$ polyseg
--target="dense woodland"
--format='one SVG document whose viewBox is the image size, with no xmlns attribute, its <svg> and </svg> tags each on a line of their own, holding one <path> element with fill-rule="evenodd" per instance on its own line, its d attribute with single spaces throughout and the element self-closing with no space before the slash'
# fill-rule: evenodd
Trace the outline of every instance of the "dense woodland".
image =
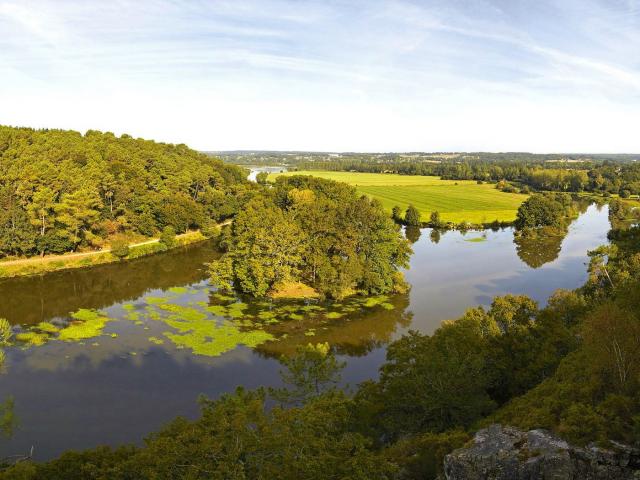
<svg viewBox="0 0 640 480">
<path fill-rule="evenodd" d="M 246 181 L 246 170 L 226 164 L 181 145 L 164 144 L 123 135 L 119 138 L 108 132 L 88 131 L 85 135 L 72 131 L 0 127 L 0 256 L 24 256 L 72 251 L 83 248 L 99 248 L 117 236 L 154 236 L 168 226 L 180 233 L 190 229 L 207 229 L 219 221 L 234 215 L 246 196 L 250 195 L 253 186 Z"/>
<path fill-rule="evenodd" d="M 244 293 L 261 296 L 290 284 L 299 283 L 312 287 L 320 296 L 339 299 L 353 293 L 378 294 L 407 289 L 397 268 L 406 266 L 411 250 L 396 224 L 389 218 L 379 203 L 364 196 L 358 196 L 354 188 L 345 184 L 312 177 L 295 176 L 279 178 L 273 187 L 246 204 L 221 242 L 228 252 L 211 266 L 213 283 L 227 289 L 234 287 Z"/>
<path fill-rule="evenodd" d="M 637 209 L 615 199 L 610 206 L 611 244 L 590 253 L 589 280 L 576 291 L 557 291 L 543 309 L 527 296 L 508 295 L 495 298 L 489 309 L 471 308 L 458 320 L 445 322 L 432 336 L 412 332 L 389 345 L 379 379 L 362 383 L 352 395 L 336 387 L 342 366 L 328 345 L 302 346 L 295 357 L 282 359 L 284 388 L 249 391 L 240 389 L 217 400 L 201 399 L 202 417 L 195 421 L 177 419 L 160 431 L 148 437 L 143 447 L 100 448 L 78 453 L 72 451 L 46 464 L 21 463 L 0 473 L 0 479 L 125 479 L 148 478 L 213 479 L 277 478 L 284 479 L 434 479 L 441 471 L 443 455 L 467 442 L 472 432 L 489 423 L 500 422 L 525 428 L 544 427 L 579 445 L 594 442 L 606 447 L 612 440 L 638 445 L 640 424 L 640 229 Z M 282 185 L 282 195 L 302 186 Z M 305 189 L 321 189 L 322 181 L 312 187 L 304 182 Z"/>
</svg>

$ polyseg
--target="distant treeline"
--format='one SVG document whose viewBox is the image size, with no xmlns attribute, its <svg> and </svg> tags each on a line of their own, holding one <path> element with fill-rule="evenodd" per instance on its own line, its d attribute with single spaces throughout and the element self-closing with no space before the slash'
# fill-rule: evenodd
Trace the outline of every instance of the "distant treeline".
<svg viewBox="0 0 640 480">
<path fill-rule="evenodd" d="M 290 169 L 368 172 L 373 173 L 393 173 L 407 175 L 432 175 L 453 180 L 469 180 L 498 182 L 502 180 L 537 190 L 573 192 L 587 191 L 627 196 L 640 194 L 640 163 L 636 161 L 640 155 L 568 155 L 517 153 L 420 154 L 341 154 L 289 153 L 239 153 L 222 155 L 224 161 L 241 164 L 284 164 Z"/>
<path fill-rule="evenodd" d="M 246 181 L 247 172 L 243 168 L 227 164 L 181 145 L 172 145 L 90 130 L 84 135 L 74 131 L 54 130 L 40 130 L 0 126 L 0 256 L 62 253 L 82 247 L 97 248 L 103 245 L 105 239 L 120 235 L 153 236 L 167 226 L 180 233 L 191 228 L 205 228 L 237 212 L 245 193 L 256 187 Z"/>
</svg>

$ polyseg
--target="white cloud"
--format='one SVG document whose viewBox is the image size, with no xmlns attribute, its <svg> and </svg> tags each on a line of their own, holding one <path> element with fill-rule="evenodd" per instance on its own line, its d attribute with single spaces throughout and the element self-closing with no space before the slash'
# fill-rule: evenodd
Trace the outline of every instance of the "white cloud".
<svg viewBox="0 0 640 480">
<path fill-rule="evenodd" d="M 640 151 L 640 139 L 632 132 L 640 109 L 640 40 L 637 27 L 638 2 L 614 9 L 596 0 L 499 3 L 487 0 L 409 2 L 405 1 L 332 2 L 269 0 L 211 2 L 148 0 L 97 3 L 74 0 L 13 2 L 0 0 L 0 123 L 82 129 L 95 128 L 211 149 L 418 150 Z M 617 19 L 618 29 L 611 27 L 609 19 Z"/>
</svg>

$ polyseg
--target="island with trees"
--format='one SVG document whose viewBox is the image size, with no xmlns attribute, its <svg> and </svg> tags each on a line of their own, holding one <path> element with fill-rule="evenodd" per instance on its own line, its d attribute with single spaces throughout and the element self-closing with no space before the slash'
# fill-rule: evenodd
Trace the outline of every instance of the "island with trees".
<svg viewBox="0 0 640 480">
<path fill-rule="evenodd" d="M 213 283 L 224 289 L 237 288 L 240 292 L 256 296 L 273 295 L 277 297 L 306 295 L 337 299 L 356 293 L 372 295 L 403 291 L 407 288 L 398 267 L 406 267 L 411 250 L 399 229 L 385 213 L 380 204 L 356 193 L 355 189 L 345 184 L 312 177 L 294 176 L 280 178 L 272 188 L 248 202 L 237 216 L 221 242 L 226 251 L 222 258 L 211 264 Z"/>
</svg>

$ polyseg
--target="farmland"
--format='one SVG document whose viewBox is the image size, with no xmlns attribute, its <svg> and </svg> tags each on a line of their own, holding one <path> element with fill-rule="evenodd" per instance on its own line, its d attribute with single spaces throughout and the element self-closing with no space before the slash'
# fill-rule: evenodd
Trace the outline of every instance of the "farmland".
<svg viewBox="0 0 640 480">
<path fill-rule="evenodd" d="M 404 210 L 411 203 L 420 211 L 423 220 L 427 221 L 432 211 L 438 211 L 443 221 L 457 223 L 469 222 L 474 224 L 489 223 L 495 220 L 502 222 L 510 222 L 515 219 L 518 207 L 526 199 L 526 195 L 500 192 L 492 184 L 478 184 L 473 181 L 464 181 L 442 180 L 437 177 L 387 174 L 321 171 L 302 171 L 279 174 L 270 174 L 271 181 L 278 175 L 311 175 L 343 182 L 353 185 L 362 193 L 381 201 L 385 209 L 389 211 L 396 205 Z"/>
</svg>

